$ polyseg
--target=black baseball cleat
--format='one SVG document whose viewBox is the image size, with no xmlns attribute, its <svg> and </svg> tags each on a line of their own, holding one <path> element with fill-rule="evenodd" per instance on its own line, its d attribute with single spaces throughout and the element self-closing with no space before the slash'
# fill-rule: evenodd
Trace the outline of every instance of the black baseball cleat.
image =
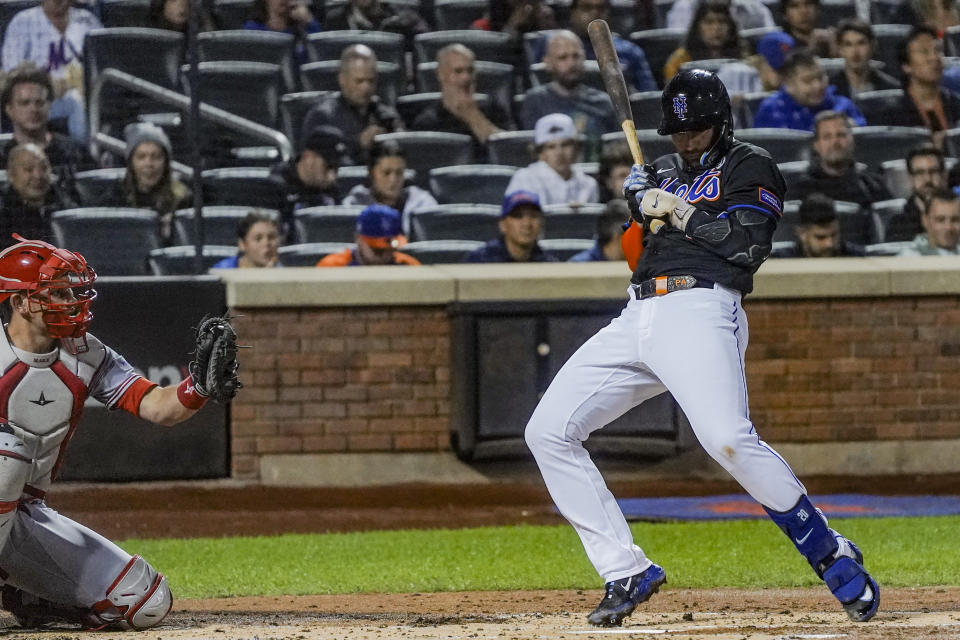
<svg viewBox="0 0 960 640">
<path fill-rule="evenodd" d="M 607 627 L 620 626 L 623 620 L 633 612 L 637 605 L 648 600 L 667 581 L 664 570 L 656 564 L 652 564 L 644 572 L 625 578 L 605 583 L 606 593 L 597 607 L 588 617 L 588 621 L 595 626 L 603 626 Z"/>
</svg>

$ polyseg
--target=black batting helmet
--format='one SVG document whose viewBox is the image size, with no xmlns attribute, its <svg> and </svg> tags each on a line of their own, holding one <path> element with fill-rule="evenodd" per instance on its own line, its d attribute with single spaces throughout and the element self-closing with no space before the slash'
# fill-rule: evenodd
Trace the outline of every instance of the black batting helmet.
<svg viewBox="0 0 960 640">
<path fill-rule="evenodd" d="M 668 135 L 685 131 L 701 131 L 713 127 L 719 133 L 708 155 L 715 157 L 715 152 L 724 153 L 732 141 L 733 131 L 733 120 L 729 96 L 725 87 L 715 73 L 699 69 L 681 70 L 669 81 L 662 94 L 662 116 L 658 129 L 659 135 Z"/>
</svg>

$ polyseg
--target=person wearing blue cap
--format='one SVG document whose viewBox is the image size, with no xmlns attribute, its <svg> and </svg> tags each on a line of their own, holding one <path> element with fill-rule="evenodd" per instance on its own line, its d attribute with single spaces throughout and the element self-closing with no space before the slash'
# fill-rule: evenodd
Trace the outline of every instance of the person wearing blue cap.
<svg viewBox="0 0 960 640">
<path fill-rule="evenodd" d="M 370 204 L 360 214 L 357 220 L 355 237 L 356 241 L 355 247 L 325 257 L 316 263 L 317 267 L 360 266 L 365 265 L 421 265 L 418 259 L 396 250 L 405 242 L 402 232 L 400 214 L 393 208 L 380 204 Z"/>
<path fill-rule="evenodd" d="M 500 236 L 466 255 L 463 262 L 484 263 L 525 262 L 556 262 L 557 258 L 541 249 L 538 241 L 543 229 L 543 213 L 539 198 L 536 194 L 528 191 L 519 190 L 508 193 L 505 197 L 502 206 L 499 224 Z"/>
<path fill-rule="evenodd" d="M 814 119 L 818 113 L 829 110 L 838 112 L 850 118 L 856 126 L 866 126 L 866 121 L 862 113 L 850 99 L 843 96 L 836 95 L 834 87 L 828 85 L 826 74 L 820 66 L 817 58 L 806 49 L 797 49 L 788 54 L 781 69 L 783 84 L 779 91 L 761 102 L 754 116 L 753 126 L 759 128 L 763 127 L 795 129 L 814 132 Z"/>
</svg>

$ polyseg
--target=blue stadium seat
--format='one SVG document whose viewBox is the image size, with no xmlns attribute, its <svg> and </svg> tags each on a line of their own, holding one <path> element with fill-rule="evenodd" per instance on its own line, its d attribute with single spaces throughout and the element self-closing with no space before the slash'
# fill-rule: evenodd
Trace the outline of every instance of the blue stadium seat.
<svg viewBox="0 0 960 640">
<path fill-rule="evenodd" d="M 148 258 L 152 273 L 159 276 L 176 275 L 189 275 L 196 274 L 195 265 L 195 259 L 196 253 L 195 246 L 171 246 L 152 250 Z M 222 259 L 231 257 L 237 254 L 237 247 L 233 245 L 208 245 L 203 246 L 202 255 L 202 269 L 200 273 L 204 273 Z"/>
<path fill-rule="evenodd" d="M 51 215 L 51 223 L 56 245 L 81 253 L 100 275 L 139 276 L 150 274 L 148 259 L 150 251 L 159 247 L 158 224 L 158 213 L 147 209 L 93 207 L 72 209 L 55 212 Z"/>
</svg>

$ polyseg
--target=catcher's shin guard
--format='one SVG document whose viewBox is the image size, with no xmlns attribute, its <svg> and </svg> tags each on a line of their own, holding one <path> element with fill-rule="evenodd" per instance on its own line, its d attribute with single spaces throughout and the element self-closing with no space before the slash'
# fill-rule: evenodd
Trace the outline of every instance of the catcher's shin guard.
<svg viewBox="0 0 960 640">
<path fill-rule="evenodd" d="M 829 527 L 823 514 L 812 504 L 807 496 L 803 495 L 792 510 L 785 512 L 778 512 L 764 507 L 771 518 L 785 533 L 842 605 L 850 618 L 855 621 L 864 622 L 873 617 L 879 607 L 879 586 L 863 567 L 863 557 L 857 546 Z"/>
</svg>

